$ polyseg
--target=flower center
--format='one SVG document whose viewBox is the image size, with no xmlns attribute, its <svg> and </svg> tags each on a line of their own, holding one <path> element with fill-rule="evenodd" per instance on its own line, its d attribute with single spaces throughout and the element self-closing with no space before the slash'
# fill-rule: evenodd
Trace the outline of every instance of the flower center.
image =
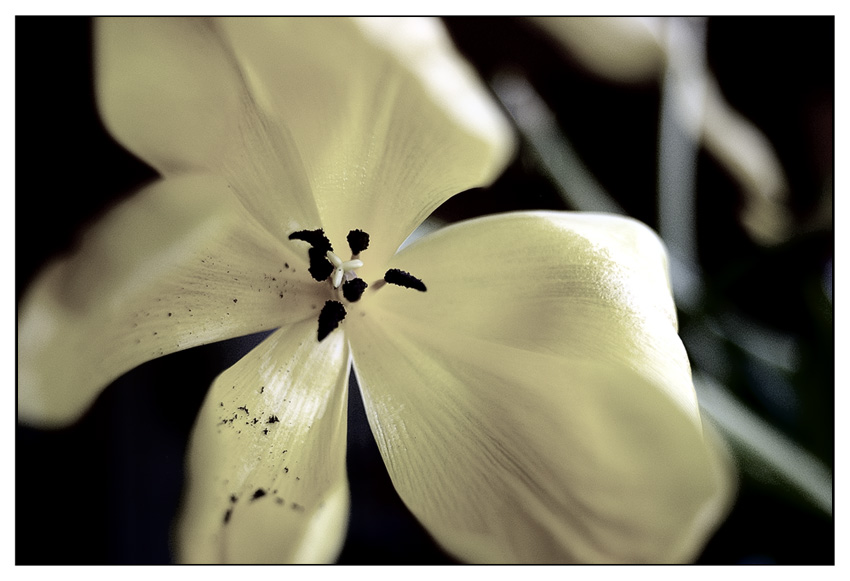
<svg viewBox="0 0 850 581">
<path fill-rule="evenodd" d="M 350 303 L 359 301 L 368 286 L 365 281 L 357 277 L 355 270 L 364 266 L 358 255 L 369 247 L 369 234 L 360 230 L 351 230 L 346 238 L 353 256 L 346 262 L 334 252 L 330 242 L 321 229 L 296 231 L 290 234 L 288 239 L 306 241 L 310 246 L 308 253 L 310 264 L 308 271 L 317 282 L 329 281 L 334 289 L 341 289 L 344 299 Z M 346 315 L 345 307 L 340 301 L 327 300 L 319 316 L 318 341 L 322 340 L 342 322 Z M 427 290 L 423 282 L 409 273 L 396 269 L 389 269 L 385 274 L 383 279 L 373 283 L 373 289 L 377 290 L 387 283 L 424 292 Z"/>
<path fill-rule="evenodd" d="M 333 288 L 339 288 L 343 281 L 350 281 L 357 277 L 354 270 L 363 266 L 362 260 L 353 258 L 345 262 L 332 251 L 328 249 L 326 256 L 334 268 L 333 272 L 331 276 Z"/>
</svg>

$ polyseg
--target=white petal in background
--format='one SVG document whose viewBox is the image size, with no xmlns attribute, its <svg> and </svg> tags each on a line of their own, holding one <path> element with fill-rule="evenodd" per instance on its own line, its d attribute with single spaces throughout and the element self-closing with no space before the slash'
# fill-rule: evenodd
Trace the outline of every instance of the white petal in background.
<svg viewBox="0 0 850 581">
<path fill-rule="evenodd" d="M 660 39 L 662 26 L 658 19 L 639 17 L 529 17 L 534 24 L 545 30 L 586 67 L 596 73 L 620 82 L 646 82 L 662 74 L 667 59 L 667 55 Z"/>
<path fill-rule="evenodd" d="M 741 222 L 755 242 L 765 245 L 776 245 L 791 237 L 791 216 L 787 207 L 790 187 L 775 147 L 761 129 L 731 106 L 705 62 L 697 57 L 705 49 L 691 29 L 691 23 L 698 29 L 704 19 L 676 17 L 531 17 L 532 21 L 551 35 L 571 58 L 576 58 L 591 72 L 614 81 L 628 83 L 648 83 L 659 80 L 677 93 L 672 105 L 676 115 L 675 124 L 696 144 L 702 143 L 739 185 L 744 195 L 745 206 L 741 212 Z M 672 196 L 681 204 L 682 185 L 677 181 Z M 661 233 L 670 244 L 677 241 L 668 238 L 662 224 Z"/>
</svg>

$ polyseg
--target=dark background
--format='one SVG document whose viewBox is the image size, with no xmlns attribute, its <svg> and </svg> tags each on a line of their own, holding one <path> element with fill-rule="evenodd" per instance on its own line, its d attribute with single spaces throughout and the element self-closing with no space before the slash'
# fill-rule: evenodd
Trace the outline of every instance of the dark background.
<svg viewBox="0 0 850 581">
<path fill-rule="evenodd" d="M 708 62 L 730 104 L 761 128 L 774 145 L 791 184 L 791 205 L 798 228 L 790 241 L 770 249 L 753 244 L 736 220 L 742 199 L 737 187 L 709 156 L 699 156 L 697 192 L 699 260 L 706 277 L 706 299 L 701 315 L 680 313 L 683 334 L 703 316 L 739 311 L 763 327 L 794 337 L 800 347 L 800 367 L 782 378 L 793 391 L 792 406 L 776 406 L 769 396 L 770 373 L 733 344 L 723 346 L 736 367 L 728 387 L 755 412 L 832 468 L 834 463 L 834 354 L 831 285 L 833 226 L 813 221 L 833 173 L 834 18 L 711 18 L 708 25 Z M 20 564 L 171 563 L 169 529 L 180 499 L 184 451 L 195 414 L 212 379 L 259 340 L 255 337 L 196 348 L 146 363 L 110 385 L 80 422 L 64 430 L 41 431 L 18 425 L 16 436 L 16 561 Z M 97 118 L 91 83 L 91 32 L 89 19 L 32 17 L 16 19 L 16 289 L 19 294 L 47 259 L 72 247 L 79 230 L 156 173 L 114 143 Z M 656 82 L 627 86 L 609 84 L 590 74 L 522 21 L 504 18 L 451 18 L 446 21 L 458 45 L 487 80 L 506 67 L 522 71 L 555 112 L 558 122 L 596 178 L 631 215 L 656 227 L 656 161 L 660 91 Z M 730 516 L 704 550 L 699 563 L 831 564 L 834 560 L 834 520 L 794 497 L 743 472 L 739 498 Z M 355 388 L 350 396 L 349 465 L 352 499 L 350 530 L 340 563 L 449 563 L 453 560 L 441 552 L 396 496 L 371 435 Z M 438 216 L 451 221 L 489 213 L 528 208 L 568 209 L 526 145 L 493 188 L 459 194 L 438 211 Z"/>
</svg>

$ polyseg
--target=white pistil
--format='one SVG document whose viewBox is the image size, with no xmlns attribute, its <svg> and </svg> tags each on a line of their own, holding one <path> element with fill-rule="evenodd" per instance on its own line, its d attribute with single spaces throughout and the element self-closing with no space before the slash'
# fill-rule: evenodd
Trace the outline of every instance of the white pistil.
<svg viewBox="0 0 850 581">
<path fill-rule="evenodd" d="M 333 266 L 334 270 L 331 276 L 332 282 L 334 288 L 339 288 L 344 279 L 349 280 L 356 276 L 354 270 L 363 266 L 363 262 L 358 259 L 354 259 L 346 261 L 342 261 L 336 254 L 328 250 L 326 256 Z"/>
</svg>

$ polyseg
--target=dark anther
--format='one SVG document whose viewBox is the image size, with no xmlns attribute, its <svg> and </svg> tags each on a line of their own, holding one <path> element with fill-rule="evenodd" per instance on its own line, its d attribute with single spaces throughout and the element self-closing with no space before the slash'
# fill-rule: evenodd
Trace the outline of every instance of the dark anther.
<svg viewBox="0 0 850 581">
<path fill-rule="evenodd" d="M 308 250 L 310 265 L 308 270 L 313 278 L 317 281 L 325 281 L 332 273 L 334 268 L 330 261 L 326 257 L 326 252 L 315 247 Z"/>
<path fill-rule="evenodd" d="M 368 284 L 362 279 L 356 278 L 343 283 L 342 288 L 344 298 L 350 302 L 357 302 L 361 298 L 363 293 L 368 286 Z"/>
<path fill-rule="evenodd" d="M 266 495 L 266 491 L 262 488 L 258 488 L 254 493 L 251 500 L 255 500 L 262 497 Z"/>
<path fill-rule="evenodd" d="M 309 243 L 312 247 L 322 251 L 323 256 L 328 250 L 333 251 L 332 246 L 329 240 L 325 235 L 322 229 L 315 230 L 305 230 L 294 232 L 287 237 L 291 240 L 301 240 Z"/>
<path fill-rule="evenodd" d="M 387 283 L 418 290 L 424 292 L 427 290 L 425 284 L 419 279 L 406 272 L 396 269 L 390 269 L 385 274 L 384 279 Z"/>
<path fill-rule="evenodd" d="M 230 508 L 226 510 L 224 517 L 224 524 L 227 524 L 229 521 L 232 513 L 232 509 Z"/>
<path fill-rule="evenodd" d="M 323 307 L 318 318 L 318 341 L 322 341 L 330 332 L 337 328 L 340 322 L 345 318 L 346 314 L 344 306 L 339 301 L 328 300 Z"/>
<path fill-rule="evenodd" d="M 321 228 L 316 230 L 305 230 L 294 232 L 287 237 L 291 240 L 300 240 L 310 243 L 311 247 L 308 251 L 310 265 L 308 270 L 313 278 L 317 281 L 323 281 L 327 279 L 333 271 L 333 266 L 327 258 L 327 252 L 332 250 L 332 245 Z"/>
<path fill-rule="evenodd" d="M 351 230 L 346 237 L 350 248 L 353 255 L 356 255 L 368 248 L 370 238 L 368 233 L 358 229 L 356 230 Z"/>
</svg>

